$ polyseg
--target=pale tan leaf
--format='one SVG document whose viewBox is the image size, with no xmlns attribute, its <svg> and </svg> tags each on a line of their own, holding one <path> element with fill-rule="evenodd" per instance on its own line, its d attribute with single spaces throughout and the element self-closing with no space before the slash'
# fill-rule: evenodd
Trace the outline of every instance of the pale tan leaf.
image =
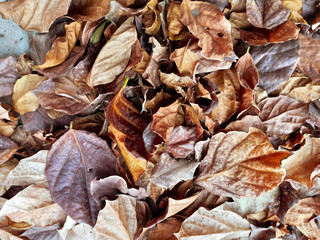
<svg viewBox="0 0 320 240">
<path fill-rule="evenodd" d="M 10 225 L 19 229 L 22 224 L 24 228 L 28 228 L 34 226 L 40 227 L 42 226 L 46 226 L 65 221 L 66 215 L 60 206 L 52 201 L 46 182 L 41 184 L 33 185 L 28 187 L 21 191 L 12 198 L 6 202 L 0 211 L 0 216 L 5 216 L 9 218 Z"/>
<path fill-rule="evenodd" d="M 167 19 L 168 29 L 169 35 L 169 39 L 174 41 L 183 39 L 184 35 L 186 33 L 185 29 L 186 30 L 184 26 L 180 20 L 181 16 L 180 8 L 180 4 L 174 1 L 171 1 L 168 6 Z"/>
<path fill-rule="evenodd" d="M 302 23 L 307 24 L 307 23 L 303 17 L 302 18 L 303 2 L 302 0 L 281 0 L 282 4 L 287 8 L 291 10 L 289 15 L 288 19 L 297 23 Z"/>
<path fill-rule="evenodd" d="M 46 77 L 37 75 L 35 74 L 30 74 L 24 76 L 16 81 L 15 85 L 14 85 L 12 97 L 14 110 L 22 115 L 28 112 L 32 112 L 36 110 L 39 106 L 39 103 L 37 97 L 30 91 L 36 88 L 45 80 L 46 80 Z"/>
<path fill-rule="evenodd" d="M 120 26 L 112 36 L 110 40 L 106 43 L 99 53 L 96 59 L 89 75 L 87 79 L 87 84 L 91 87 L 103 84 L 107 84 L 113 82 L 116 78 L 126 67 L 129 61 L 131 53 L 131 49 L 136 41 L 137 37 L 137 33 L 133 22 L 134 18 L 130 17 Z"/>
<path fill-rule="evenodd" d="M 46 161 L 48 150 L 41 150 L 31 157 L 20 160 L 18 166 L 17 166 L 8 174 L 7 178 L 3 181 L 1 185 L 8 185 L 23 186 L 41 182 L 46 180 L 44 173 L 45 168 L 46 164 Z"/>
<path fill-rule="evenodd" d="M 18 124 L 18 120 L 12 121 L 8 121 L 0 119 L 0 135 L 7 137 L 11 137 L 14 132 L 14 131 Z"/>
<path fill-rule="evenodd" d="M 231 32 L 231 26 L 229 22 L 224 16 L 220 9 L 216 5 L 206 2 L 184 0 L 181 5 L 180 9 L 181 13 L 181 21 L 189 30 L 195 37 L 199 39 L 198 45 L 202 48 L 201 55 L 207 59 L 223 61 L 225 57 L 231 56 L 233 45 L 232 47 Z"/>
<path fill-rule="evenodd" d="M 318 240 L 320 235 L 320 230 L 318 225 L 316 221 L 314 220 L 311 221 L 307 223 L 302 224 L 296 227 L 301 231 L 301 232 L 311 240 Z"/>
<path fill-rule="evenodd" d="M 175 234 L 177 238 L 182 240 L 203 239 L 228 240 L 246 238 L 248 238 L 251 231 L 250 223 L 225 203 L 219 207 L 211 210 L 208 210 L 201 206 L 199 209 L 183 222 L 179 232 Z"/>
<path fill-rule="evenodd" d="M 97 221 L 93 229 L 95 236 L 95 240 L 115 239 L 114 240 L 134 239 L 135 234 L 141 230 L 143 226 L 151 215 L 150 210 L 146 202 L 138 201 L 134 198 L 129 196 L 124 195 L 120 195 L 117 200 L 113 201 L 107 201 L 105 206 L 99 213 Z"/>
<path fill-rule="evenodd" d="M 70 217 L 68 216 L 64 225 L 62 229 L 58 230 L 59 238 L 61 240 L 95 240 L 94 235 L 92 231 L 92 227 L 89 225 L 82 222 L 78 222 L 74 220 Z"/>
<path fill-rule="evenodd" d="M 198 58 L 197 54 L 188 49 L 188 45 L 184 47 L 176 49 L 170 56 L 170 60 L 174 62 L 175 62 L 181 76 L 189 76 L 191 79 L 194 75 L 194 72 L 198 62 L 199 62 L 199 58 Z"/>
<path fill-rule="evenodd" d="M 309 137 L 305 140 L 305 144 L 294 154 L 287 159 L 282 162 L 282 166 L 286 169 L 286 179 L 292 179 L 303 184 L 309 188 L 311 188 L 316 177 L 320 175 L 320 138 L 315 138 Z"/>
<path fill-rule="evenodd" d="M 249 133 L 239 132 L 219 133 L 213 136 L 210 142 L 208 152 L 205 158 L 201 161 L 200 168 L 200 174 L 194 182 L 214 194 L 232 197 L 256 197 L 263 193 L 271 190 L 281 183 L 285 175 L 285 171 L 281 168 L 280 164 L 281 160 L 291 155 L 286 151 L 275 151 L 267 136 L 260 130 L 251 127 Z"/>
<path fill-rule="evenodd" d="M 185 87 L 191 87 L 196 84 L 194 82 L 189 76 L 186 76 L 182 77 L 174 73 L 167 74 L 167 73 L 160 72 L 160 81 L 169 87 L 178 87 L 176 86 Z"/>
<path fill-rule="evenodd" d="M 4 105 L 0 103 L 0 119 L 2 119 L 11 120 L 9 116 L 9 109 L 5 108 L 4 109 Z"/>
<path fill-rule="evenodd" d="M 197 200 L 197 199 L 200 195 L 200 193 L 199 193 L 192 196 L 182 199 L 177 199 L 169 198 L 168 203 L 168 204 L 165 215 L 161 219 L 163 220 L 168 218 L 176 214 L 189 206 L 195 201 Z"/>
<path fill-rule="evenodd" d="M 288 224 L 298 226 L 304 223 L 308 223 L 311 219 L 319 215 L 320 215 L 320 197 L 318 196 L 314 198 L 309 198 L 301 199 L 298 203 L 288 210 L 287 214 L 285 216 L 285 224 Z"/>
<path fill-rule="evenodd" d="M 11 171 L 13 169 L 17 166 L 18 162 L 16 159 L 11 159 L 0 165 L 0 196 L 4 194 L 11 186 L 11 184 L 8 184 L 4 183 L 8 175 Z M 1 210 L 1 206 L 0 208 Z"/>
<path fill-rule="evenodd" d="M 11 158 L 16 152 L 19 148 L 17 144 L 15 143 L 10 139 L 1 135 L 0 136 L 0 164 L 2 164 Z"/>
<path fill-rule="evenodd" d="M 27 1 L 23 0 L 16 0 L 14 1 L 8 1 L 0 3 L 0 14 L 5 18 L 10 18 L 14 20 L 20 27 L 26 31 L 29 30 L 35 30 L 41 32 L 48 32 L 51 25 L 55 19 L 66 14 L 67 14 L 68 10 L 71 0 L 59 0 L 55 1 L 47 0 L 31 0 Z"/>
</svg>

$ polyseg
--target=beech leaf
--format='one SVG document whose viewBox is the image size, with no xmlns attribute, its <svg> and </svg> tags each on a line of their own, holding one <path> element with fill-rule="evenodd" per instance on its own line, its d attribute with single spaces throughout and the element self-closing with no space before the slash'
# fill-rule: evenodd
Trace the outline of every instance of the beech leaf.
<svg viewBox="0 0 320 240">
<path fill-rule="evenodd" d="M 68 10 L 71 0 L 60 0 L 56 1 L 46 0 L 32 0 L 28 1 L 20 0 L 14 0 L 16 1 L 2 2 L 0 4 L 0 14 L 5 18 L 10 18 L 14 20 L 20 27 L 26 31 L 29 30 L 35 30 L 41 32 L 48 32 L 51 25 L 55 19 L 66 14 L 67 14 Z"/>
<path fill-rule="evenodd" d="M 88 224 L 94 225 L 99 210 L 99 206 L 95 201 L 91 195 L 90 185 L 92 180 L 96 178 L 101 178 L 117 174 L 118 172 L 116 164 L 116 159 L 106 142 L 98 137 L 94 134 L 81 130 L 76 130 L 70 129 L 53 144 L 48 154 L 47 163 L 45 174 L 47 178 L 51 195 L 53 199 L 64 209 L 68 215 L 75 219 L 79 219 Z"/>
<path fill-rule="evenodd" d="M 285 175 L 285 171 L 281 168 L 280 164 L 281 160 L 291 155 L 286 151 L 275 151 L 267 136 L 260 130 L 251 127 L 249 133 L 239 132 L 219 133 L 213 136 L 209 144 L 208 155 L 201 161 L 200 168 L 200 174 L 194 182 L 203 187 L 214 194 L 232 197 L 256 197 L 263 193 L 271 190 L 281 183 Z M 223 143 L 228 142 L 228 144 Z"/>
</svg>

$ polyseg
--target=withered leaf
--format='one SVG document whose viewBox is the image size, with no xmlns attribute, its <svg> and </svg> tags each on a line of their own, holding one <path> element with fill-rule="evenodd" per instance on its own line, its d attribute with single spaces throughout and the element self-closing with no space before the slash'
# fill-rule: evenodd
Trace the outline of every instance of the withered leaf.
<svg viewBox="0 0 320 240">
<path fill-rule="evenodd" d="M 117 239 L 121 240 L 126 239 L 134 239 L 136 234 L 140 232 L 151 216 L 151 212 L 146 202 L 139 201 L 132 197 L 124 195 L 120 195 L 117 200 L 113 201 L 107 201 L 105 206 L 99 213 L 97 222 L 93 229 L 95 236 L 95 240 L 112 239 Z M 111 221 L 113 223 L 110 225 Z"/>
<path fill-rule="evenodd" d="M 67 14 L 68 10 L 71 0 L 60 0 L 56 1 L 46 0 L 30 0 L 32 1 L 16 0 L 18 1 L 0 2 L 0 11 L 1 15 L 5 18 L 10 18 L 14 20 L 20 27 L 26 31 L 29 30 L 35 30 L 41 32 L 48 32 L 50 27 L 54 20 L 63 15 Z"/>
<path fill-rule="evenodd" d="M 272 98 L 267 98 L 262 101 L 258 104 L 258 108 L 261 110 L 260 115 L 260 119 L 262 120 L 264 129 L 268 136 L 278 137 L 289 134 L 300 128 L 308 118 L 309 114 L 309 104 L 301 103 L 296 100 L 286 96 L 281 96 L 276 97 Z"/>
<path fill-rule="evenodd" d="M 109 104 L 106 111 L 106 115 L 110 123 L 110 129 L 115 138 L 116 141 L 125 160 L 129 170 L 135 182 L 144 171 L 146 167 L 146 160 L 150 157 L 146 149 L 145 149 L 143 137 L 142 137 L 144 129 L 146 128 L 149 123 L 149 121 L 147 117 L 141 114 L 133 104 L 125 98 L 123 92 L 125 89 L 126 83 L 116 96 L 115 96 Z"/>
<path fill-rule="evenodd" d="M 158 4 L 158 0 L 152 0 L 148 2 L 147 5 L 148 10 L 142 15 L 142 20 L 145 27 L 145 33 L 151 35 L 155 35 L 159 32 L 161 25 L 160 15 L 157 4 Z"/>
<path fill-rule="evenodd" d="M 11 56 L 9 56 L 4 58 L 0 58 L 0 97 L 11 95 L 12 93 L 13 86 L 17 79 L 18 79 L 19 75 L 18 71 L 16 67 L 17 59 Z"/>
<path fill-rule="evenodd" d="M 181 15 L 180 8 L 180 4 L 174 1 L 173 1 L 169 3 L 167 15 L 167 19 L 169 38 L 171 40 L 179 40 L 183 39 L 184 35 L 185 34 L 186 34 L 185 28 L 181 21 L 180 22 Z"/>
<path fill-rule="evenodd" d="M 80 32 L 82 28 L 82 24 L 77 22 L 73 22 L 65 25 L 65 32 L 66 32 L 65 36 L 58 37 L 54 42 L 51 48 L 47 54 L 46 55 L 45 62 L 42 64 L 37 66 L 38 68 L 45 69 L 47 68 L 56 66 L 60 64 L 66 60 L 74 48 L 78 39 Z"/>
<path fill-rule="evenodd" d="M 174 62 L 175 62 L 181 76 L 188 76 L 192 78 L 198 62 L 199 62 L 199 58 L 198 58 L 197 54 L 188 49 L 188 44 L 187 46 L 175 50 L 170 56 L 170 60 Z"/>
<path fill-rule="evenodd" d="M 308 24 L 302 16 L 302 11 L 305 10 L 306 6 L 302 6 L 308 1 L 296 0 L 281 0 L 282 4 L 287 8 L 291 10 L 289 15 L 288 19 L 297 23 L 301 23 Z"/>
<path fill-rule="evenodd" d="M 191 87 L 195 84 L 192 78 L 188 76 L 186 76 L 182 77 L 174 73 L 167 74 L 167 73 L 160 72 L 160 81 L 169 87 Z"/>
<path fill-rule="evenodd" d="M 208 210 L 203 207 L 201 207 L 182 223 L 181 227 L 178 233 L 174 235 L 179 239 L 190 239 L 194 238 L 213 239 L 241 239 L 241 237 L 247 238 L 251 232 L 250 223 L 240 215 L 236 212 L 229 209 L 226 204 L 224 204 L 211 210 Z"/>
<path fill-rule="evenodd" d="M 59 223 L 58 223 L 51 226 L 41 227 L 33 227 L 29 229 L 19 236 L 26 237 L 31 240 L 59 240 L 59 237 L 57 229 L 59 228 L 61 224 Z"/>
<path fill-rule="evenodd" d="M 153 115 L 153 120 L 151 126 L 151 130 L 155 132 L 160 136 L 166 141 L 168 137 L 171 133 L 175 127 L 181 125 L 184 121 L 184 113 L 181 104 L 177 101 L 165 107 L 160 107 L 158 111 Z"/>
<path fill-rule="evenodd" d="M 114 155 L 106 142 L 92 133 L 80 130 L 76 130 L 70 129 L 53 144 L 48 154 L 47 163 L 45 174 L 47 178 L 51 195 L 54 200 L 61 206 L 68 215 L 75 219 L 80 219 L 84 222 L 94 226 L 99 209 L 99 205 L 95 201 L 91 195 L 90 185 L 92 180 L 96 178 L 101 178 L 117 174 L 118 172 L 116 164 L 116 159 Z"/>
<path fill-rule="evenodd" d="M 172 157 L 167 153 L 163 153 L 160 157 L 158 162 L 152 170 L 151 179 L 153 183 L 165 188 L 170 188 L 174 186 L 181 181 L 185 181 L 193 178 L 194 173 L 200 162 L 182 159 L 178 160 Z"/>
<path fill-rule="evenodd" d="M 8 138 L 0 135 L 0 164 L 2 164 L 11 158 L 19 148 L 18 145 Z"/>
<path fill-rule="evenodd" d="M 39 106 L 39 103 L 37 97 L 30 91 L 38 87 L 41 83 L 47 79 L 46 77 L 37 75 L 35 74 L 30 74 L 24 76 L 16 81 L 15 85 L 14 85 L 12 97 L 13 101 L 13 106 L 15 111 L 21 114 L 24 114 L 28 112 L 32 112 L 36 110 Z"/>
<path fill-rule="evenodd" d="M 260 79 L 259 82 L 259 86 L 261 87 L 269 93 L 273 90 L 277 88 L 282 82 L 288 80 L 294 70 L 298 60 L 299 40 L 292 40 L 282 43 L 274 44 L 270 44 L 266 46 L 255 46 L 250 48 L 250 53 L 253 59 L 258 70 Z"/>
<path fill-rule="evenodd" d="M 299 53 L 300 58 L 298 62 L 298 68 L 309 77 L 314 80 L 320 80 L 320 70 L 319 66 L 320 60 L 320 55 L 318 51 L 314 51 L 314 49 L 317 49 L 320 45 L 320 40 L 318 39 L 311 38 L 303 35 L 299 35 L 301 46 Z"/>
<path fill-rule="evenodd" d="M 10 173 L 11 173 L 12 169 L 13 169 L 17 166 L 18 162 L 16 159 L 11 159 L 5 162 L 0 165 L 0 195 L 3 195 L 11 186 L 11 184 L 9 184 L 5 183 L 5 181 Z M 0 204 L 0 208 L 1 210 L 1 206 Z"/>
<path fill-rule="evenodd" d="M 85 223 L 73 220 L 72 218 L 68 216 L 67 219 L 64 224 L 63 228 L 60 230 L 58 230 L 59 236 L 59 240 L 75 240 L 82 239 L 91 240 L 95 240 L 94 235 L 92 231 L 92 227 Z"/>
<path fill-rule="evenodd" d="M 316 221 L 317 220 L 311 220 L 310 222 L 301 224 L 302 225 L 297 226 L 297 227 L 304 235 L 308 237 L 308 239 L 316 240 L 319 236 L 320 234 L 320 230 Z"/>
<path fill-rule="evenodd" d="M 184 0 L 180 6 L 181 16 L 181 21 L 189 30 L 195 37 L 199 39 L 199 47 L 202 47 L 201 54 L 202 56 L 208 59 L 217 60 L 223 61 L 225 57 L 230 56 L 232 51 L 231 26 L 228 20 L 224 16 L 220 10 L 217 6 L 210 3 L 197 1 Z"/>
<path fill-rule="evenodd" d="M 46 161 L 48 150 L 41 150 L 34 155 L 30 157 L 20 160 L 18 165 L 11 171 L 3 182 L 2 185 L 12 185 L 21 186 L 30 185 L 35 183 L 39 183 L 46 180 L 44 173 L 45 168 L 46 164 Z"/>
<path fill-rule="evenodd" d="M 283 5 L 280 0 L 247 0 L 246 5 L 246 11 L 249 22 L 253 25 L 260 28 L 265 28 L 270 29 L 274 27 L 279 25 L 287 20 L 290 12 L 290 10 Z"/>
<path fill-rule="evenodd" d="M 137 33 L 135 27 L 133 23 L 134 18 L 130 17 L 120 26 L 112 36 L 110 40 L 106 43 L 99 53 L 94 63 L 90 73 L 87 79 L 87 84 L 92 87 L 99 85 L 113 82 L 116 78 L 126 67 L 129 61 L 131 53 L 131 49 L 136 41 L 137 37 Z"/>
<path fill-rule="evenodd" d="M 267 136 L 260 130 L 251 127 L 249 133 L 239 132 L 219 133 L 213 136 L 210 142 L 208 152 L 205 158 L 201 161 L 200 168 L 200 174 L 194 182 L 203 187 L 214 194 L 233 197 L 256 197 L 263 193 L 271 190 L 281 183 L 285 175 L 285 171 L 281 168 L 280 164 L 281 160 L 291 155 L 286 151 L 275 151 Z"/>
<path fill-rule="evenodd" d="M 241 120 L 237 120 L 230 123 L 226 128 L 227 131 L 238 131 L 249 132 L 250 127 L 254 127 L 258 129 L 263 130 L 263 124 L 261 120 L 258 116 L 246 115 L 248 116 L 244 116 Z"/>
<path fill-rule="evenodd" d="M 311 188 L 316 177 L 320 176 L 319 166 L 320 168 L 320 138 L 315 138 L 309 137 L 305 139 L 305 144 L 294 154 L 287 159 L 282 162 L 282 166 L 286 169 L 286 179 L 292 179 L 310 188 Z"/>
<path fill-rule="evenodd" d="M 75 19 L 75 20 L 79 22 L 82 21 L 94 21 L 104 16 L 109 12 L 110 6 L 110 1 L 108 0 L 80 0 L 76 1 L 72 1 L 69 10 L 68 15 Z"/>
</svg>

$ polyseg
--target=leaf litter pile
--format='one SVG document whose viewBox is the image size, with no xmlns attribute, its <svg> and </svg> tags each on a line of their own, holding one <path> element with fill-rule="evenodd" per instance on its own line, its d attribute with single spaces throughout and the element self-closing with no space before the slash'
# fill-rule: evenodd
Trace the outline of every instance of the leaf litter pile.
<svg viewBox="0 0 320 240">
<path fill-rule="evenodd" d="M 221 239 L 320 239 L 320 34 L 320 19 L 319 2 L 314 0 L 235 0 L 179 1 L 137 0 L 133 1 L 85 0 L 15 0 L 0 3 L 0 15 L 12 19 L 23 29 L 30 32 L 30 53 L 18 57 L 8 56 L 0 59 L 0 240 L 29 239 L 33 240 L 110 239 L 128 240 Z"/>
</svg>

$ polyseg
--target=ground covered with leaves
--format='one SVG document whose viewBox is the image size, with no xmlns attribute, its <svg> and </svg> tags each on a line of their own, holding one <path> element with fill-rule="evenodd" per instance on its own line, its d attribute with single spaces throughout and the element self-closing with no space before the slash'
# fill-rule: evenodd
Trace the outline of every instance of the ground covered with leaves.
<svg viewBox="0 0 320 240">
<path fill-rule="evenodd" d="M 320 133 L 320 14 L 317 0 L 215 0 L 199 1 L 117 0 L 14 0 L 0 3 L 0 15 L 12 19 L 23 29 L 30 32 L 30 53 L 18 57 L 10 56 L 0 59 L 0 240 L 29 239 L 33 240 L 110 239 L 128 240 L 221 239 L 320 239 Z"/>
</svg>

